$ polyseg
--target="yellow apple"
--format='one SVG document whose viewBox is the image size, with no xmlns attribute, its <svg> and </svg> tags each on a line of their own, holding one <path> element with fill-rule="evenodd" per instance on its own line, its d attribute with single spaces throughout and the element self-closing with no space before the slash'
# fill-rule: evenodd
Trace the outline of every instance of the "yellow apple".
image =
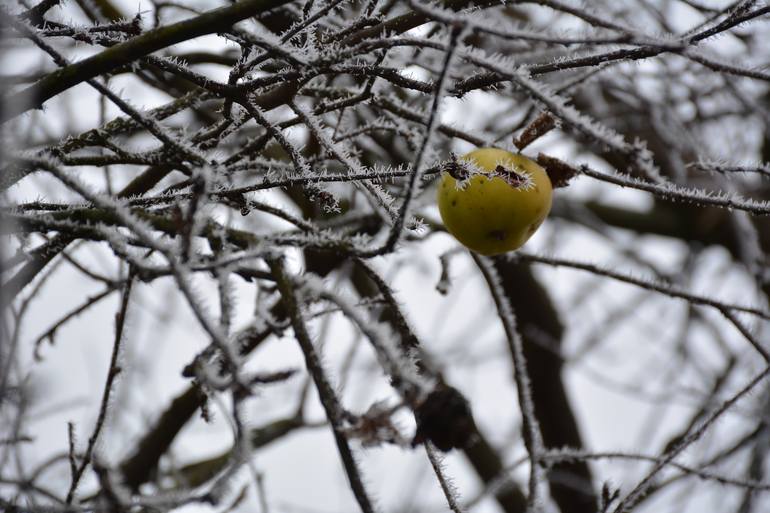
<svg viewBox="0 0 770 513">
<path fill-rule="evenodd" d="M 445 227 L 457 240 L 470 249 L 484 255 L 495 255 L 514 250 L 522 246 L 536 231 L 550 211 L 552 198 L 552 184 L 545 170 L 532 160 L 522 155 L 494 148 L 479 148 L 465 155 L 443 172 L 438 188 L 437 201 Z M 463 169 L 475 168 L 482 173 L 469 174 Z"/>
</svg>

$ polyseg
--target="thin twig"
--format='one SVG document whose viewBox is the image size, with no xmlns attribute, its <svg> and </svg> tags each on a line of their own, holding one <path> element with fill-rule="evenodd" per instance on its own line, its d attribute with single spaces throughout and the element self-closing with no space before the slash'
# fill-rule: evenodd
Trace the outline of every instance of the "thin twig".
<svg viewBox="0 0 770 513">
<path fill-rule="evenodd" d="M 547 482 L 545 472 L 541 465 L 540 454 L 546 452 L 532 397 L 531 384 L 521 337 L 517 329 L 517 320 L 509 302 L 501 286 L 499 276 L 493 262 L 487 258 L 474 253 L 473 257 L 486 281 L 496 306 L 506 337 L 513 360 L 514 376 L 522 417 L 525 445 L 529 455 L 530 468 L 528 506 L 528 511 L 535 511 L 542 506 Z"/>
<path fill-rule="evenodd" d="M 100 407 L 95 426 L 88 441 L 86 449 L 79 466 L 75 469 L 65 502 L 69 505 L 73 502 L 77 488 L 85 470 L 91 462 L 97 441 L 104 426 L 108 411 L 110 397 L 116 378 L 121 371 L 118 361 L 121 349 L 126 318 L 134 279 L 132 274 L 125 283 L 120 307 L 116 315 L 115 338 L 102 396 Z M 74 446 L 74 435 L 70 434 L 71 453 Z M 74 429 L 70 423 L 72 433 Z"/>
<path fill-rule="evenodd" d="M 441 456 L 430 441 L 425 441 L 424 445 L 426 453 L 446 499 L 450 510 L 456 513 L 465 513 L 465 509 L 459 504 L 459 498 L 457 489 L 453 482 L 446 476 L 443 462 Z"/>
<path fill-rule="evenodd" d="M 375 508 L 365 488 L 361 474 L 343 428 L 344 416 L 344 411 L 337 398 L 334 389 L 327 379 L 325 371 L 317 354 L 304 321 L 301 307 L 296 297 L 293 284 L 286 272 L 283 262 L 280 258 L 267 261 L 274 275 L 295 334 L 297 340 L 304 354 L 306 365 L 315 383 L 323 407 L 330 422 L 331 429 L 354 495 L 363 513 L 375 513 Z"/>
</svg>

